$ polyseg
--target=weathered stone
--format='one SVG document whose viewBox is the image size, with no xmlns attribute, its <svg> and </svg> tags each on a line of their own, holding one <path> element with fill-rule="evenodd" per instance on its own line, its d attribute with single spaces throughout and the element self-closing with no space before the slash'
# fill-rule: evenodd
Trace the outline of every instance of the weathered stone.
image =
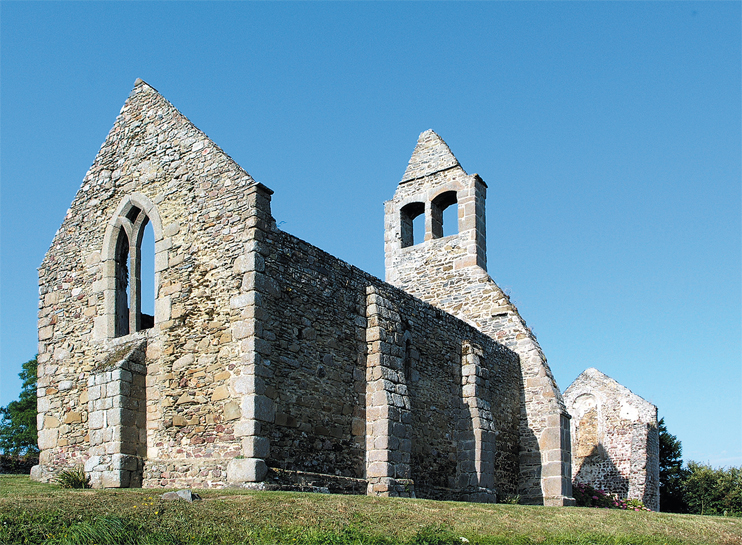
<svg viewBox="0 0 742 545">
<path fill-rule="evenodd" d="M 229 397 L 229 391 L 226 386 L 222 386 L 215 389 L 212 395 L 211 400 L 213 402 L 225 399 Z"/>
<path fill-rule="evenodd" d="M 228 464 L 227 473 L 227 482 L 231 484 L 237 484 L 263 481 L 267 472 L 267 467 L 264 461 L 260 459 L 250 458 L 232 459 Z"/>
<path fill-rule="evenodd" d="M 571 416 L 572 461 L 572 476 L 575 484 L 585 483 L 625 498 L 639 499 L 650 509 L 659 510 L 659 439 L 657 415 L 657 408 L 596 369 L 591 368 L 585 371 L 565 390 L 564 399 Z"/>
<path fill-rule="evenodd" d="M 225 404 L 223 414 L 224 412 L 224 420 L 229 421 L 239 418 L 242 414 L 239 403 L 234 402 L 230 402 Z"/>
<path fill-rule="evenodd" d="M 39 479 L 88 456 L 94 487 L 202 487 L 245 486 L 266 479 L 267 462 L 288 471 L 316 474 L 323 484 L 342 478 L 360 481 L 370 494 L 492 501 L 496 493 L 520 496 L 530 502 L 568 502 L 571 484 L 569 418 L 538 342 L 507 297 L 486 273 L 485 184 L 477 175 L 467 175 L 444 141 L 432 131 L 423 132 L 392 200 L 385 204 L 386 283 L 277 228 L 271 213 L 271 190 L 254 180 L 150 86 L 138 80 L 86 176 L 39 270 Z M 142 230 L 151 228 L 154 237 L 155 289 L 154 317 L 141 312 Z M 454 205 L 458 214 L 452 234 L 444 233 L 443 210 Z M 414 245 L 413 218 L 424 215 L 423 242 Z M 630 405 L 620 413 L 633 416 Z"/>
<path fill-rule="evenodd" d="M 167 501 L 180 500 L 184 500 L 189 503 L 203 499 L 197 494 L 188 489 L 171 492 L 164 493 L 160 497 L 161 499 Z"/>
<path fill-rule="evenodd" d="M 64 421 L 66 424 L 77 423 L 82 421 L 82 418 L 81 413 L 74 411 L 69 411 L 65 416 Z"/>
</svg>

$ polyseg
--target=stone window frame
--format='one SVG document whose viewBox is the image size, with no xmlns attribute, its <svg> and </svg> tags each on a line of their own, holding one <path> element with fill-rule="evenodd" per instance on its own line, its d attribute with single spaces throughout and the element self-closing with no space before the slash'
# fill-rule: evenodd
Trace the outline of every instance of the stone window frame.
<svg viewBox="0 0 742 545">
<path fill-rule="evenodd" d="M 400 243 L 401 250 L 414 246 L 413 220 L 421 214 L 425 214 L 423 241 L 444 238 L 443 233 L 443 213 L 446 209 L 455 204 L 457 208 L 457 218 L 456 233 L 447 236 L 452 238 L 461 234 L 461 197 L 466 197 L 466 193 L 461 194 L 467 188 L 457 181 L 447 183 L 441 187 L 436 188 L 435 192 L 418 192 L 405 198 L 397 203 L 396 207 L 398 211 Z"/>
<path fill-rule="evenodd" d="M 413 222 L 415 218 L 426 212 L 426 203 L 421 201 L 413 201 L 403 204 L 399 209 L 400 224 L 401 246 L 403 248 L 410 247 L 415 245 L 414 240 L 414 233 Z M 424 228 L 425 232 L 428 229 Z"/>
<path fill-rule="evenodd" d="M 154 203 L 141 193 L 132 193 L 123 198 L 113 214 L 106 227 L 101 254 L 104 290 L 104 314 L 102 337 L 108 339 L 123 338 L 141 330 L 141 281 L 140 277 L 141 261 L 141 243 L 147 223 L 152 225 L 155 243 L 155 314 L 153 330 L 157 332 L 159 323 L 167 318 L 159 307 L 158 296 L 161 280 L 161 271 L 167 266 L 168 256 L 167 248 L 171 245 L 170 237 L 165 237 L 160 215 Z M 122 230 L 128 240 L 129 282 L 131 297 L 129 304 L 129 323 L 128 334 L 117 335 L 116 326 L 117 308 L 118 304 L 116 283 L 117 267 L 117 249 Z"/>
<path fill-rule="evenodd" d="M 454 189 L 446 188 L 430 200 L 431 238 L 435 239 L 444 237 L 443 222 L 443 214 L 445 210 L 451 206 L 456 205 L 457 208 L 456 233 L 447 236 L 454 236 L 459 234 L 460 228 L 458 220 L 459 216 L 458 211 L 458 191 Z"/>
</svg>

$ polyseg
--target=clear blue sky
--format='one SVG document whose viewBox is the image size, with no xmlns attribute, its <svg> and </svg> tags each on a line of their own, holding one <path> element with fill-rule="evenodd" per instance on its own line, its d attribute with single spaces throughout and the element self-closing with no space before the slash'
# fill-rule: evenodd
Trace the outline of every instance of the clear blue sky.
<svg viewBox="0 0 742 545">
<path fill-rule="evenodd" d="M 596 367 L 654 404 L 684 447 L 684 458 L 720 465 L 742 465 L 741 19 L 739 2 L 419 3 L 1 2 L 0 112 L 0 406 L 17 398 L 20 364 L 36 354 L 37 269 L 81 182 L 138 76 L 156 88 L 254 177 L 274 190 L 273 211 L 283 229 L 383 278 L 383 201 L 391 198 L 420 132 L 433 127 L 447 142 L 468 173 L 478 172 L 489 185 L 487 206 L 489 273 L 511 296 L 537 335 L 562 390 L 586 367 Z"/>
</svg>

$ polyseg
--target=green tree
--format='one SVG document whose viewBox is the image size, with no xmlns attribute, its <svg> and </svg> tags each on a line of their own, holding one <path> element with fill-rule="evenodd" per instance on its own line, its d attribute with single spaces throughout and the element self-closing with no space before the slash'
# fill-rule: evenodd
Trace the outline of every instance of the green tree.
<svg viewBox="0 0 742 545">
<path fill-rule="evenodd" d="M 668 432 L 663 417 L 658 424 L 660 452 L 659 456 L 660 476 L 660 508 L 662 512 L 684 513 L 688 512 L 688 507 L 684 499 L 684 491 L 683 484 L 689 472 L 683 467 L 681 442 L 673 435 Z"/>
<path fill-rule="evenodd" d="M 19 376 L 23 382 L 21 392 L 17 401 L 12 401 L 5 407 L 0 408 L 0 448 L 6 454 L 18 455 L 23 454 L 38 454 L 36 421 L 37 413 L 37 396 L 36 392 L 37 374 L 37 360 L 35 358 L 23 364 Z"/>
<path fill-rule="evenodd" d="M 708 465 L 690 461 L 688 465 L 688 476 L 684 484 L 684 496 L 689 508 L 689 513 L 707 515 L 725 515 L 742 516 L 742 469 L 737 467 L 715 469 Z"/>
</svg>

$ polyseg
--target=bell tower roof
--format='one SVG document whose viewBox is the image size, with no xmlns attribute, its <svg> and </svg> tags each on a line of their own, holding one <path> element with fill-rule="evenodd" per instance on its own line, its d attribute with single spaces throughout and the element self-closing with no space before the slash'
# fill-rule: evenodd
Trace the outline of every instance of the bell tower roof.
<svg viewBox="0 0 742 545">
<path fill-rule="evenodd" d="M 428 129 L 419 135 L 417 144 L 410 159 L 403 177 L 400 183 L 402 183 L 440 172 L 460 165 L 457 159 L 453 154 L 444 140 L 436 133 L 432 129 Z"/>
</svg>

